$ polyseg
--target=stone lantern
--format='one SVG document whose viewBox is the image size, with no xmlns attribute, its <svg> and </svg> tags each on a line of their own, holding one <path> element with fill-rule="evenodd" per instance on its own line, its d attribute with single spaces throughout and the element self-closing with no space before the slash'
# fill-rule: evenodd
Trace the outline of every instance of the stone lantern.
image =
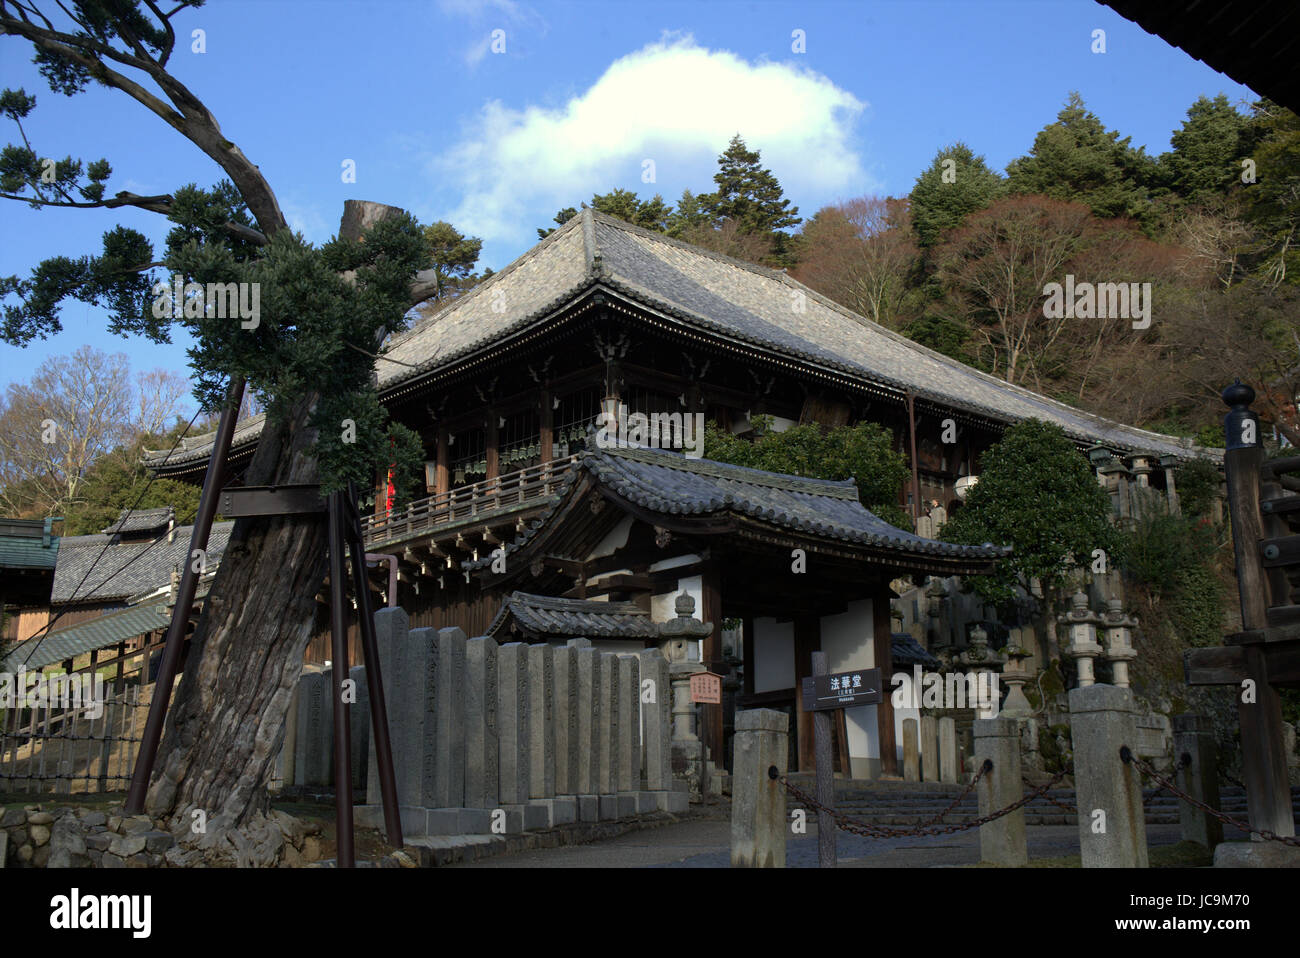
<svg viewBox="0 0 1300 958">
<path fill-rule="evenodd" d="M 1006 660 L 1005 654 L 989 649 L 988 633 L 981 625 L 977 624 L 972 629 L 968 648 L 957 656 L 957 660 L 974 674 L 976 679 L 975 688 L 980 690 L 982 696 L 987 689 L 992 698 L 989 708 L 976 711 L 979 718 L 993 718 L 997 716 L 999 707 L 998 694 L 997 673 Z"/>
<path fill-rule="evenodd" d="M 1112 664 L 1113 684 L 1118 687 L 1129 688 L 1128 662 L 1138 656 L 1132 642 L 1132 630 L 1138 625 L 1137 618 L 1128 616 L 1123 612 L 1121 600 L 1112 597 L 1107 603 L 1107 610 L 1103 617 L 1105 641 L 1105 658 Z"/>
<path fill-rule="evenodd" d="M 674 775 L 687 781 L 692 796 L 697 800 L 702 796 L 704 764 L 703 745 L 695 729 L 695 707 L 691 700 L 690 675 L 705 671 L 703 663 L 690 661 L 688 652 L 691 641 L 701 641 L 712 632 L 712 624 L 694 619 L 695 599 L 684 591 L 675 599 L 676 617 L 659 625 L 664 654 L 669 663 L 670 682 L 672 687 L 672 744 Z"/>
<path fill-rule="evenodd" d="M 1102 654 L 1103 648 L 1097 641 L 1097 628 L 1102 619 L 1088 608 L 1088 597 L 1080 590 L 1072 598 L 1070 611 L 1058 617 L 1059 623 L 1068 626 L 1070 642 L 1064 653 L 1076 660 L 1080 687 L 1087 687 L 1095 684 L 1093 660 Z"/>
</svg>

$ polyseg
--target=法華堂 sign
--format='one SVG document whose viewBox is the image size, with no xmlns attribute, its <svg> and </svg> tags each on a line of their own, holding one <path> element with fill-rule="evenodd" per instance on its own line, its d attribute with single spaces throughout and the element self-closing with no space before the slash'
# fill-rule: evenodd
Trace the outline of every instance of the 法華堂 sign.
<svg viewBox="0 0 1300 958">
<path fill-rule="evenodd" d="M 881 684 L 881 671 L 878 667 L 818 676 L 805 677 L 802 681 L 803 706 L 806 711 L 845 708 L 879 703 L 882 699 Z"/>
</svg>

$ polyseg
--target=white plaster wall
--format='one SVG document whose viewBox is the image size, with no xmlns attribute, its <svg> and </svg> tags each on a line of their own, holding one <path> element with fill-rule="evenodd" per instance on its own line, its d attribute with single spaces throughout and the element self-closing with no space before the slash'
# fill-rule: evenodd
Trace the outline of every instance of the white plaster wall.
<svg viewBox="0 0 1300 958">
<path fill-rule="evenodd" d="M 845 612 L 820 618 L 822 649 L 826 652 L 828 672 L 837 672 L 874 667 L 872 599 L 864 599 L 849 604 Z M 844 710 L 852 773 L 854 778 L 869 778 L 875 766 L 870 760 L 879 758 L 876 712 L 876 706 L 861 706 Z"/>
<path fill-rule="evenodd" d="M 609 556 L 626 545 L 634 520 L 631 515 L 625 515 L 610 531 L 601 541 L 587 558 L 589 560 Z"/>
<path fill-rule="evenodd" d="M 756 693 L 792 688 L 795 684 L 794 639 L 793 622 L 778 622 L 772 618 L 757 618 L 753 620 L 754 630 L 754 689 Z"/>
<path fill-rule="evenodd" d="M 700 561 L 700 556 L 696 554 L 685 554 L 661 560 L 653 564 L 649 567 L 649 571 L 653 572 L 691 564 Z"/>
</svg>

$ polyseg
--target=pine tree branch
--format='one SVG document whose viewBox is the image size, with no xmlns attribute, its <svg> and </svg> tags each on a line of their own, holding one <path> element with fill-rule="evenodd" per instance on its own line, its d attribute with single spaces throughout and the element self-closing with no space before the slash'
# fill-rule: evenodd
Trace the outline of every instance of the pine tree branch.
<svg viewBox="0 0 1300 958">
<path fill-rule="evenodd" d="M 40 28 L 28 21 L 0 13 L 0 33 L 21 36 L 40 48 L 79 65 L 101 83 L 124 92 L 162 119 L 197 146 L 228 174 L 264 233 L 269 235 L 288 226 L 274 193 L 260 171 L 235 144 L 223 136 L 215 117 L 197 97 L 152 59 L 141 59 L 93 39 Z M 170 106 L 138 83 L 105 65 L 104 58 L 141 71 L 154 80 L 172 102 Z M 0 0 L 0 12 L 11 4 Z"/>
</svg>

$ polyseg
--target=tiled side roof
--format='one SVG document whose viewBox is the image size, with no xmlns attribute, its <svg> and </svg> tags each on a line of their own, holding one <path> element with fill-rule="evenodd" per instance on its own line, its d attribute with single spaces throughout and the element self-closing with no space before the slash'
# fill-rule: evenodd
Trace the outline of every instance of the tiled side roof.
<svg viewBox="0 0 1300 958">
<path fill-rule="evenodd" d="M 709 460 L 687 458 L 683 454 L 662 449 L 612 449 L 584 451 L 564 481 L 560 501 L 505 548 L 508 554 L 526 546 L 542 530 L 557 511 L 580 469 L 590 472 L 600 484 L 640 507 L 666 515 L 705 515 L 729 513 L 751 517 L 799 533 L 912 555 L 962 559 L 998 559 L 1010 554 L 1009 547 L 959 545 L 921 537 L 888 524 L 861 506 L 854 481 L 819 480 L 773 473 Z M 486 568 L 493 560 L 491 556 L 461 564 L 467 570 Z"/>
<path fill-rule="evenodd" d="M 891 661 L 894 667 L 919 665 L 927 669 L 938 669 L 943 665 L 940 661 L 924 649 L 920 645 L 910 633 L 891 633 Z M 889 682 L 889 677 L 885 676 L 885 681 Z"/>
<path fill-rule="evenodd" d="M 138 532 L 160 529 L 165 531 L 168 524 L 174 517 L 174 507 L 164 507 L 155 509 L 134 511 L 127 509 L 121 511 L 117 520 L 102 531 L 106 534 Z"/>
<path fill-rule="evenodd" d="M 166 536 L 147 542 L 113 543 L 107 534 L 65 537 L 62 541 L 50 600 L 57 604 L 92 600 L 103 601 L 139 595 L 169 584 L 171 570 L 182 567 L 187 558 L 192 526 L 174 529 L 173 541 L 168 542 Z M 213 523 L 207 551 L 207 571 L 213 571 L 224 553 L 234 522 Z"/>
<path fill-rule="evenodd" d="M 31 671 L 72 658 L 85 653 L 115 645 L 125 639 L 168 628 L 170 620 L 166 602 L 135 606 L 107 614 L 86 622 L 19 643 L 5 660 L 4 666 L 7 671 L 16 671 L 20 665 Z"/>
<path fill-rule="evenodd" d="M 659 637 L 658 626 L 650 620 L 649 614 L 632 602 L 612 602 L 556 598 L 515 591 L 506 598 L 486 633 L 489 637 L 508 631 L 512 618 L 522 629 L 535 634 L 562 637 L 613 638 L 642 639 Z"/>
<path fill-rule="evenodd" d="M 5 527 L 0 527 L 0 569 L 46 570 L 55 569 L 61 539 L 57 536 L 51 536 L 46 546 L 43 534 L 29 534 L 35 532 L 40 533 L 41 521 L 27 522 L 20 520 L 8 520 Z M 10 527 L 16 532 L 28 534 L 5 534 Z"/>
</svg>

